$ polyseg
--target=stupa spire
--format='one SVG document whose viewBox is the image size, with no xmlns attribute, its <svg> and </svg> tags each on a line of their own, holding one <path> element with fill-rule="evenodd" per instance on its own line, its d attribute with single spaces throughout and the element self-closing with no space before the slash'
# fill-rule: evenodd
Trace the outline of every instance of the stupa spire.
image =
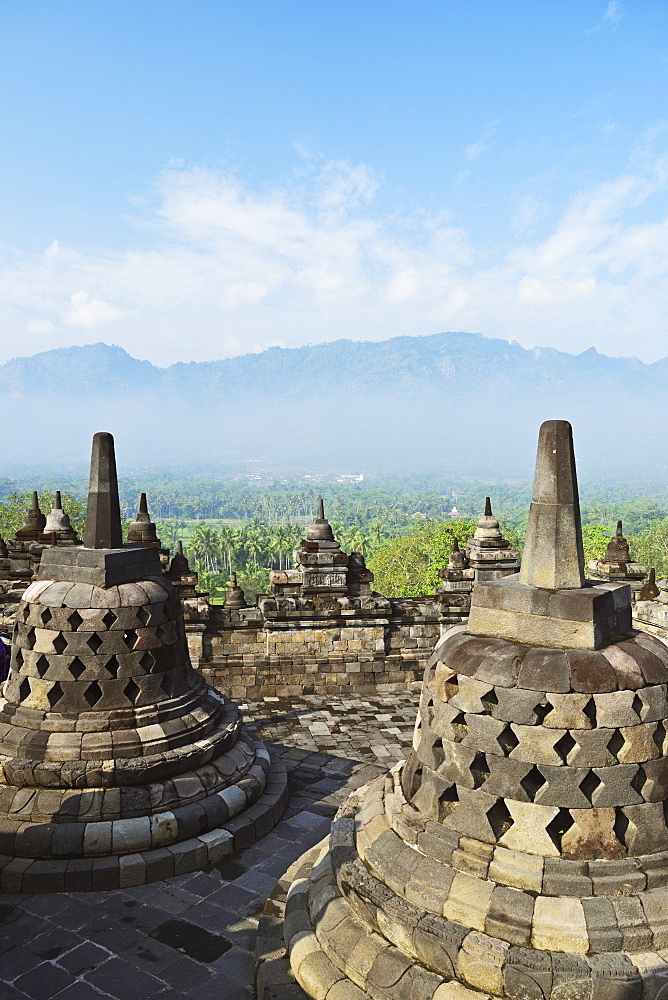
<svg viewBox="0 0 668 1000">
<path fill-rule="evenodd" d="M 540 428 L 533 491 L 519 581 L 524 585 L 550 590 L 581 589 L 585 584 L 583 544 L 576 470 L 571 425 L 567 420 L 545 421 Z"/>
<path fill-rule="evenodd" d="M 317 511 L 317 519 L 321 520 L 325 520 L 324 507 L 324 503 L 323 498 L 319 498 L 318 502 Z"/>
<path fill-rule="evenodd" d="M 84 537 L 84 547 L 97 549 L 118 548 L 123 546 L 114 441 L 113 436 L 106 432 L 98 432 L 93 437 L 86 522 Z"/>
</svg>

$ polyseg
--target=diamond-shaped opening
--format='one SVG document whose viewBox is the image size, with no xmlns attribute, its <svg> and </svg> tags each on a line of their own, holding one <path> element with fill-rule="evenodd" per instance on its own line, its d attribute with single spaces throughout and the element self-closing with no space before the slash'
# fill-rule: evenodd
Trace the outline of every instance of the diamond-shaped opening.
<svg viewBox="0 0 668 1000">
<path fill-rule="evenodd" d="M 69 665 L 68 669 L 71 674 L 76 681 L 85 671 L 86 667 L 78 657 L 74 657 L 73 662 Z"/>
<path fill-rule="evenodd" d="M 44 677 L 49 667 L 49 661 L 46 656 L 42 654 L 36 661 L 36 667 L 39 677 L 42 678 Z"/>
<path fill-rule="evenodd" d="M 27 603 L 24 607 L 22 613 L 22 618 L 25 623 L 28 619 L 31 612 L 31 605 Z"/>
<path fill-rule="evenodd" d="M 653 739 L 661 755 L 662 754 L 666 735 L 666 728 L 663 722 L 661 720 L 657 725 L 653 735 Z"/>
<path fill-rule="evenodd" d="M 631 787 L 640 795 L 647 780 L 647 778 L 643 768 L 639 767 L 636 773 L 630 783 Z"/>
<path fill-rule="evenodd" d="M 115 624 L 118 619 L 118 617 L 112 610 L 108 610 L 101 619 L 106 628 L 109 629 Z"/>
<path fill-rule="evenodd" d="M 423 769 L 415 751 L 411 751 L 401 772 L 401 786 L 407 801 L 411 801 L 413 797 L 421 786 Z"/>
<path fill-rule="evenodd" d="M 508 724 L 496 739 L 506 757 L 519 745 L 519 740 L 509 724 Z"/>
<path fill-rule="evenodd" d="M 53 709 L 63 696 L 63 691 L 59 683 L 57 681 L 47 693 L 47 697 L 50 707 Z"/>
<path fill-rule="evenodd" d="M 22 682 L 19 688 L 19 701 L 23 701 L 27 699 L 31 693 L 31 689 L 30 684 L 28 678 L 25 678 Z"/>
<path fill-rule="evenodd" d="M 97 633 L 93 633 L 89 639 L 87 640 L 87 644 L 93 653 L 97 653 L 103 643 L 103 641 Z"/>
<path fill-rule="evenodd" d="M 80 627 L 84 620 L 80 614 L 75 610 L 67 619 L 69 625 L 72 630 L 75 631 Z"/>
<path fill-rule="evenodd" d="M 593 697 L 588 701 L 583 710 L 584 715 L 590 720 L 593 729 L 596 727 L 597 718 L 596 711 L 596 704 Z"/>
<path fill-rule="evenodd" d="M 485 713 L 491 713 L 492 709 L 498 704 L 498 699 L 493 688 L 488 692 L 482 696 L 481 701 Z"/>
<path fill-rule="evenodd" d="M 112 678 L 117 678 L 120 665 L 116 656 L 112 655 L 105 664 L 105 668 L 109 673 Z"/>
<path fill-rule="evenodd" d="M 561 847 L 563 835 L 574 825 L 574 820 L 570 813 L 567 809 L 560 809 L 558 813 L 546 827 L 546 831 L 556 848 L 561 852 Z"/>
<path fill-rule="evenodd" d="M 478 788 L 485 783 L 490 773 L 485 755 L 481 752 L 477 752 L 473 761 L 469 768 L 474 782 L 473 787 Z"/>
<path fill-rule="evenodd" d="M 133 650 L 136 640 L 136 632 L 133 630 L 125 630 L 123 633 L 123 640 L 129 650 Z"/>
<path fill-rule="evenodd" d="M 561 759 L 563 763 L 567 763 L 568 754 L 577 746 L 577 742 L 568 731 L 554 744 L 554 749 Z"/>
<path fill-rule="evenodd" d="M 42 612 L 40 616 L 40 621 L 45 625 L 52 620 L 53 614 L 47 606 Z"/>
<path fill-rule="evenodd" d="M 439 821 L 443 821 L 446 817 L 452 813 L 459 803 L 459 798 L 456 785 L 453 783 L 440 794 L 438 800 L 438 813 Z"/>
<path fill-rule="evenodd" d="M 615 730 L 607 744 L 607 748 L 613 756 L 617 757 L 618 753 L 622 750 L 626 743 L 625 739 L 619 730 Z"/>
<path fill-rule="evenodd" d="M 150 672 L 153 668 L 155 664 L 155 657 L 151 652 L 147 651 L 142 655 L 139 664 L 145 672 Z"/>
<path fill-rule="evenodd" d="M 510 828 L 514 822 L 510 813 L 503 799 L 499 798 L 487 812 L 487 817 L 495 837 L 498 841 Z"/>
<path fill-rule="evenodd" d="M 539 791 L 546 783 L 546 779 L 540 770 L 534 765 L 524 778 L 520 782 L 530 801 L 534 801 Z"/>
<path fill-rule="evenodd" d="M 545 719 L 553 710 L 553 705 L 548 701 L 542 701 L 535 706 L 534 711 L 538 725 L 542 725 Z"/>
<path fill-rule="evenodd" d="M 85 700 L 91 708 L 99 701 L 102 696 L 102 689 L 97 681 L 94 681 L 88 685 L 83 695 Z"/>
<path fill-rule="evenodd" d="M 431 748 L 431 759 L 427 759 L 427 763 L 433 770 L 437 770 L 443 764 L 445 757 L 442 738 L 436 737 L 433 742 Z"/>
<path fill-rule="evenodd" d="M 146 625 L 150 618 L 150 614 L 145 607 L 140 607 L 137 611 L 137 619 L 142 625 Z"/>
<path fill-rule="evenodd" d="M 22 650 L 19 648 L 16 653 L 14 661 L 16 666 L 20 668 L 24 662 L 24 658 Z"/>
<path fill-rule="evenodd" d="M 124 689 L 124 694 L 133 705 L 136 701 L 140 693 L 140 688 L 131 677 Z"/>
<path fill-rule="evenodd" d="M 36 636 L 35 629 L 31 627 L 27 632 L 25 638 L 23 645 L 29 650 L 33 649 L 36 640 Z"/>
<path fill-rule="evenodd" d="M 642 718 L 642 714 L 644 707 L 644 703 L 637 693 L 634 697 L 632 704 L 632 710 L 637 714 L 638 718 Z"/>
<path fill-rule="evenodd" d="M 468 735 L 469 729 L 464 712 L 459 712 L 453 719 L 451 723 L 455 741 L 458 742 Z"/>
<path fill-rule="evenodd" d="M 445 700 L 448 701 L 458 693 L 459 689 L 458 679 L 457 675 L 453 675 L 444 685 L 444 692 Z"/>
<path fill-rule="evenodd" d="M 591 804 L 593 795 L 602 783 L 601 779 L 597 776 L 593 770 L 590 770 L 582 781 L 579 786 L 581 790 Z"/>
<path fill-rule="evenodd" d="M 171 673 L 165 673 L 161 682 L 160 686 L 162 690 L 167 696 L 171 697 L 174 692 L 174 679 Z"/>
<path fill-rule="evenodd" d="M 617 807 L 615 811 L 614 833 L 621 845 L 626 847 L 626 834 L 629 824 L 629 820 L 621 808 Z M 666 805 L 664 802 L 664 812 Z"/>
<path fill-rule="evenodd" d="M 65 637 L 62 632 L 58 632 L 56 636 L 53 639 L 53 646 L 56 653 L 61 654 L 64 652 L 67 647 L 67 641 Z"/>
</svg>

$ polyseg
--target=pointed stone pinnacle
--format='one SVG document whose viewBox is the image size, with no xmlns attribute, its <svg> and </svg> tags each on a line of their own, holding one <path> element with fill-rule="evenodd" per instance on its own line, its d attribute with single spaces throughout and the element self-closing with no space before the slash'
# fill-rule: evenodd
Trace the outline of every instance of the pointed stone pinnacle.
<svg viewBox="0 0 668 1000">
<path fill-rule="evenodd" d="M 31 500 L 30 509 L 36 511 L 40 511 L 38 496 L 38 492 L 33 490 Z"/>
<path fill-rule="evenodd" d="M 317 514 L 317 518 L 321 520 L 325 520 L 324 507 L 324 503 L 322 497 L 318 501 Z"/>
<path fill-rule="evenodd" d="M 183 554 L 183 545 L 181 540 L 179 540 L 176 545 L 177 553 L 182 556 Z"/>
<path fill-rule="evenodd" d="M 457 537 L 455 536 L 454 539 L 452 552 L 459 552 L 459 545 Z"/>
<path fill-rule="evenodd" d="M 56 490 L 54 504 L 54 509 L 58 510 L 62 510 L 61 492 Z"/>
<path fill-rule="evenodd" d="M 492 517 L 492 512 L 491 501 L 490 497 L 486 497 L 484 515 L 486 517 Z"/>
<path fill-rule="evenodd" d="M 549 590 L 578 589 L 585 585 L 583 545 L 579 501 L 571 425 L 566 420 L 545 421 L 540 429 L 535 472 L 533 495 L 528 522 L 525 546 L 520 574 L 520 582 L 526 585 Z"/>
<path fill-rule="evenodd" d="M 618 520 L 617 524 L 616 535 L 617 539 L 623 539 L 622 520 Z"/>
<path fill-rule="evenodd" d="M 237 577 L 236 572 L 234 572 L 230 574 L 230 585 L 233 587 L 237 587 Z"/>
<path fill-rule="evenodd" d="M 121 548 L 123 543 L 122 538 L 119 498 L 113 435 L 99 431 L 93 438 L 86 523 L 84 537 L 84 547 L 98 549 Z"/>
<path fill-rule="evenodd" d="M 139 513 L 142 513 L 148 515 L 148 511 L 146 493 L 142 492 L 140 496 Z"/>
</svg>

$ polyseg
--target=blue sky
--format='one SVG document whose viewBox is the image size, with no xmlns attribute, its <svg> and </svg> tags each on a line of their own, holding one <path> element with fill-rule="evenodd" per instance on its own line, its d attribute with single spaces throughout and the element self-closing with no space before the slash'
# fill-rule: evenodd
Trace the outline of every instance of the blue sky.
<svg viewBox="0 0 668 1000">
<path fill-rule="evenodd" d="M 651 360 L 668 355 L 668 6 L 661 0 L 532 2 L 351 0 L 141 1 L 5 0 L 0 7 L 0 359 L 66 345 L 105 340 L 161 365 L 349 337 L 361 340 L 462 329 L 576 352 L 589 348 Z"/>
</svg>

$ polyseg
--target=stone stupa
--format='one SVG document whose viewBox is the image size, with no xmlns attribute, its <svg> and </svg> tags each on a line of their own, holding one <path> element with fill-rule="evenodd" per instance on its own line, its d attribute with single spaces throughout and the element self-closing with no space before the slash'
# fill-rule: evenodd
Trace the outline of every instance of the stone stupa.
<svg viewBox="0 0 668 1000">
<path fill-rule="evenodd" d="M 94 435 L 84 545 L 44 548 L 37 580 L 26 589 L 17 612 L 10 671 L 0 704 L 0 887 L 8 892 L 110 889 L 142 884 L 207 866 L 265 834 L 280 817 L 286 798 L 285 768 L 243 728 L 238 707 L 209 686 L 190 664 L 179 595 L 162 572 L 156 546 L 123 545 L 113 439 L 105 433 Z"/>
<path fill-rule="evenodd" d="M 468 626 L 456 626 L 442 636 L 426 669 L 413 749 L 404 763 L 352 795 L 335 818 L 330 837 L 292 867 L 284 927 L 292 971 L 309 996 L 334 1000 L 474 1000 L 492 997 L 532 1000 L 662 1000 L 668 996 L 668 798 L 667 715 L 668 647 L 658 638 L 632 629 L 629 585 L 585 580 L 577 485 L 570 424 L 552 420 L 541 427 L 534 488 L 521 573 L 477 584 Z"/>
<path fill-rule="evenodd" d="M 516 573 L 520 569 L 519 553 L 510 548 L 510 543 L 503 537 L 498 520 L 493 514 L 490 497 L 486 497 L 484 513 L 478 520 L 474 536 L 467 542 L 467 554 L 469 566 L 473 569 L 476 582 L 489 580 Z"/>
</svg>

